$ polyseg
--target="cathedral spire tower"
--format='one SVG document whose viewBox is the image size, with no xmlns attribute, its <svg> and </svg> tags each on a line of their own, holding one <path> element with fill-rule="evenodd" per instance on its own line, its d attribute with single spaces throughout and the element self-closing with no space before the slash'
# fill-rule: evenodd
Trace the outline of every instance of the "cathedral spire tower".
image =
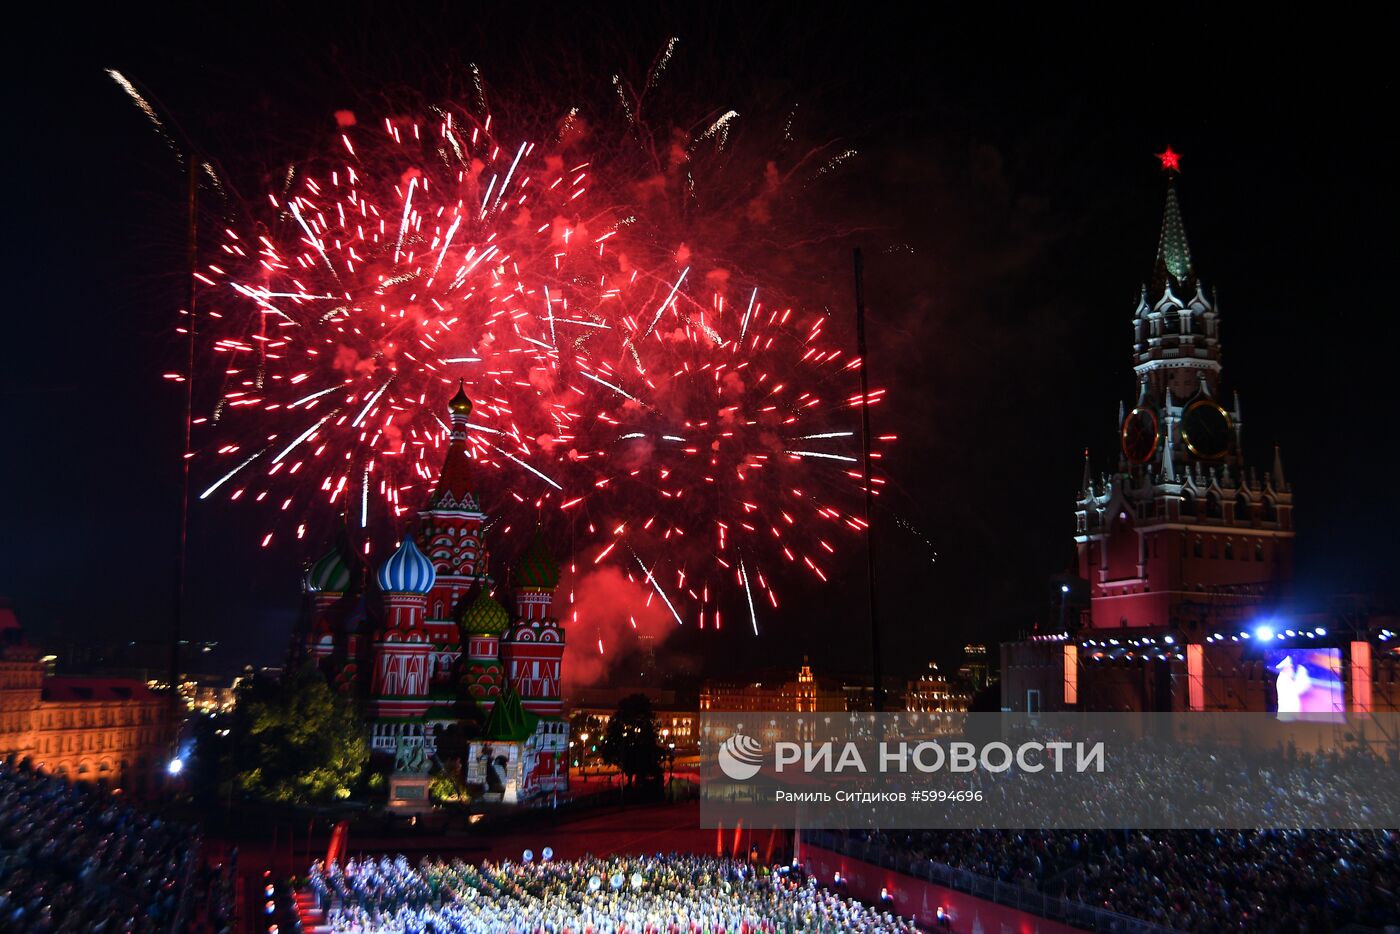
<svg viewBox="0 0 1400 934">
<path fill-rule="evenodd" d="M 474 592 L 490 586 L 489 570 L 490 560 L 484 540 L 485 517 L 474 485 L 473 468 L 468 437 L 469 417 L 474 407 L 461 381 L 454 396 L 447 403 L 450 421 L 447 449 L 437 483 L 420 514 L 417 542 L 436 570 L 435 584 L 427 598 L 426 627 L 433 650 L 430 678 L 432 690 L 444 694 L 452 690 L 453 666 L 462 649 L 459 619 Z"/>
<path fill-rule="evenodd" d="M 473 490 L 471 460 L 467 442 L 468 421 L 473 405 L 465 391 L 463 382 L 459 381 L 457 393 L 448 403 L 450 418 L 449 444 L 437 485 L 429 500 L 429 509 L 442 509 L 479 512 L 479 505 Z"/>
</svg>

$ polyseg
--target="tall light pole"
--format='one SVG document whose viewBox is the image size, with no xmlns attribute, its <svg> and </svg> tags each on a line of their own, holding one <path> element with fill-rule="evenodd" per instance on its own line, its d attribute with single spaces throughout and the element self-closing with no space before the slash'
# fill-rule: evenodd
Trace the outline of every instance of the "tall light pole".
<svg viewBox="0 0 1400 934">
<path fill-rule="evenodd" d="M 187 176 L 186 207 L 187 211 L 185 325 L 186 348 L 184 377 L 185 389 L 181 431 L 181 456 L 173 615 L 171 627 L 170 668 L 171 715 L 173 763 L 178 756 L 178 744 L 182 707 L 179 691 L 180 671 L 180 648 L 186 591 L 190 469 L 197 326 L 196 303 L 198 248 L 197 238 L 198 178 L 200 170 L 210 166 L 210 161 L 191 140 L 171 113 L 152 95 L 145 95 L 119 71 L 107 68 L 107 73 L 135 103 L 179 157 L 184 160 Z M 165 114 L 164 121 L 157 109 Z"/>
<path fill-rule="evenodd" d="M 860 359 L 859 376 L 862 423 L 862 465 L 866 530 L 873 687 L 873 708 L 876 713 L 884 710 L 884 698 L 877 604 L 876 551 L 873 526 L 873 495 L 871 475 L 871 431 L 869 410 L 868 359 L 865 326 L 865 308 L 863 274 L 863 258 L 860 248 L 854 248 L 853 255 L 856 311 L 857 351 Z"/>
<path fill-rule="evenodd" d="M 185 393 L 182 419 L 179 516 L 177 535 L 177 556 L 175 582 L 175 598 L 170 651 L 171 723 L 177 745 L 182 702 L 179 693 L 181 635 L 186 592 L 188 521 L 194 374 L 196 353 L 196 277 L 198 256 L 197 233 L 197 205 L 199 160 L 192 150 L 187 149 L 185 155 L 187 171 L 186 310 L 186 342 Z"/>
</svg>

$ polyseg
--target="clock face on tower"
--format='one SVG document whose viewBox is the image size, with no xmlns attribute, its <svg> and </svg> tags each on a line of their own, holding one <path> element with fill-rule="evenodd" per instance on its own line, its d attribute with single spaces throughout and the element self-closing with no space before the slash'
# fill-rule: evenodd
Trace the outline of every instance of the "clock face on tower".
<svg viewBox="0 0 1400 934">
<path fill-rule="evenodd" d="M 1207 399 L 1199 399 L 1188 406 L 1183 414 L 1181 425 L 1182 437 L 1189 451 L 1200 459 L 1213 460 L 1224 457 L 1228 450 L 1232 424 L 1228 413 L 1214 401 Z"/>
<path fill-rule="evenodd" d="M 1157 416 L 1151 408 L 1137 407 L 1128 414 L 1123 423 L 1120 436 L 1122 451 L 1129 462 L 1139 464 L 1146 463 L 1153 457 L 1161 440 Z"/>
</svg>

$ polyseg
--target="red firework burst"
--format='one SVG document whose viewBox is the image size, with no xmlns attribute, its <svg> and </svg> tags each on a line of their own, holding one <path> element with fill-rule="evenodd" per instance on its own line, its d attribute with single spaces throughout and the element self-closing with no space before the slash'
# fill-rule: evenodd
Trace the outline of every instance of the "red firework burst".
<svg viewBox="0 0 1400 934">
<path fill-rule="evenodd" d="M 376 529 L 418 509 L 435 476 L 446 440 L 445 402 L 461 380 L 475 403 L 469 444 L 481 471 L 494 471 L 499 535 L 540 522 L 567 532 L 577 566 L 615 564 L 651 590 L 677 621 L 719 628 L 726 613 L 740 612 L 756 630 L 759 608 L 778 606 L 777 579 L 794 572 L 825 581 L 841 536 L 863 532 L 854 414 L 885 394 L 854 395 L 857 360 L 826 337 L 825 297 L 802 283 L 763 281 L 764 264 L 790 267 L 771 234 L 772 216 L 794 188 L 848 155 L 801 175 L 802 159 L 786 174 L 767 161 L 726 196 L 698 196 L 696 177 L 725 161 L 731 113 L 688 135 L 674 134 L 660 158 L 640 161 L 590 147 L 593 133 L 574 112 L 536 140 L 514 137 L 461 109 L 441 108 L 425 119 L 391 118 L 363 127 L 347 115 L 326 156 L 296 168 L 268 201 L 260 225 L 225 230 L 220 257 L 200 270 L 222 392 L 201 426 L 206 476 L 200 497 L 263 502 L 288 516 L 269 527 L 263 545 L 284 534 L 319 541 L 333 520 L 360 529 L 367 554 Z"/>
</svg>

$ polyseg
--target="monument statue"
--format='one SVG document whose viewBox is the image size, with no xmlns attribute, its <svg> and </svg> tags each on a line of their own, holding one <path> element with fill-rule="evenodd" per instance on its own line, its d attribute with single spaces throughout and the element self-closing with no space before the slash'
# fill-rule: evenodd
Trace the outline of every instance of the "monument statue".
<svg viewBox="0 0 1400 934">
<path fill-rule="evenodd" d="M 394 775 L 427 775 L 431 769 L 431 763 L 423 743 L 421 739 L 411 742 L 409 737 L 400 736 L 397 743 Z"/>
</svg>

